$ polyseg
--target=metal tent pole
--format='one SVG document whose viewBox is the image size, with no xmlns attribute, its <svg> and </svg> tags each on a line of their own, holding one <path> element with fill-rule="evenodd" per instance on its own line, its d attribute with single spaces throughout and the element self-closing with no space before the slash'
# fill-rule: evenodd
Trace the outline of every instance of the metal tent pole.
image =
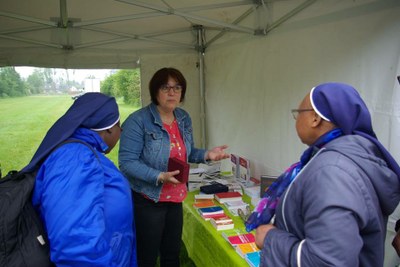
<svg viewBox="0 0 400 267">
<path fill-rule="evenodd" d="M 194 26 L 194 28 L 197 32 L 197 46 L 196 48 L 198 52 L 198 66 L 199 72 L 200 106 L 200 112 L 201 134 L 201 147 L 205 149 L 206 147 L 207 149 L 206 132 L 206 124 L 205 101 L 205 94 L 204 71 L 204 57 L 205 49 L 204 30 L 203 26 L 199 25 Z"/>
</svg>

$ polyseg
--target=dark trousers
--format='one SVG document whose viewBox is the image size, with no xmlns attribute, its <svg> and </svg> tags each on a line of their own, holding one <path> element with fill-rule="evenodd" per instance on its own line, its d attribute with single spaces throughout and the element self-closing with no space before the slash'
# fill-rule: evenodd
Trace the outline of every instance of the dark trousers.
<svg viewBox="0 0 400 267">
<path fill-rule="evenodd" d="M 182 203 L 178 203 L 160 202 L 156 203 L 146 198 L 142 195 L 134 192 L 135 221 L 136 227 L 137 249 L 137 258 L 139 267 L 154 267 L 156 263 L 158 255 L 160 255 L 160 267 L 179 267 L 179 260 L 183 222 L 183 216 Z"/>
</svg>

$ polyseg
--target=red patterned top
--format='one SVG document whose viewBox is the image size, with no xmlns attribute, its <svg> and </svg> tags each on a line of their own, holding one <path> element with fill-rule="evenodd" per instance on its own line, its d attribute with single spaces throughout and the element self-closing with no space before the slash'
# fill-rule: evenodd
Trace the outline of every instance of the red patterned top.
<svg viewBox="0 0 400 267">
<path fill-rule="evenodd" d="M 186 161 L 186 149 L 179 130 L 176 120 L 170 125 L 163 123 L 164 128 L 166 129 L 170 137 L 170 158 L 177 158 L 181 160 Z M 161 202 L 173 202 L 178 203 L 183 202 L 187 194 L 187 189 L 186 184 L 181 183 L 177 184 L 165 183 L 162 189 L 159 200 Z"/>
</svg>

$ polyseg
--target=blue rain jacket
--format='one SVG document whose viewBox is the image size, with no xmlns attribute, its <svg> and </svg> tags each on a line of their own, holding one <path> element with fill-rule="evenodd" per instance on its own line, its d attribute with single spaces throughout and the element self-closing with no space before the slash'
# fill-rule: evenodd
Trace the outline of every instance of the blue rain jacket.
<svg viewBox="0 0 400 267">
<path fill-rule="evenodd" d="M 83 128 L 78 128 L 70 139 L 78 139 L 86 142 L 96 150 L 98 159 L 89 147 L 80 143 L 71 143 L 65 144 L 58 148 L 44 161 L 38 172 L 32 200 L 34 205 L 40 213 L 47 230 L 51 249 L 51 260 L 58 266 L 108 266 L 137 266 L 136 257 L 136 242 L 133 217 L 133 208 L 130 188 L 128 182 L 111 161 L 101 153 L 107 149 L 106 145 L 96 132 Z"/>
</svg>

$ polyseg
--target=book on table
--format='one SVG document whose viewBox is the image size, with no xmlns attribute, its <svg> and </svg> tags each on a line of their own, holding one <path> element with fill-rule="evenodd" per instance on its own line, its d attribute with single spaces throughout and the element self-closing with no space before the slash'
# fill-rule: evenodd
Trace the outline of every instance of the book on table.
<svg viewBox="0 0 400 267">
<path fill-rule="evenodd" d="M 261 258 L 260 257 L 260 251 L 258 250 L 259 251 L 248 253 L 245 256 L 245 258 L 246 262 L 252 267 L 259 267 Z"/>
<path fill-rule="evenodd" d="M 245 258 L 245 255 L 249 253 L 259 251 L 259 249 L 255 243 L 253 241 L 252 243 L 238 244 L 236 247 L 236 252 L 243 258 Z"/>
<path fill-rule="evenodd" d="M 221 230 L 225 230 L 232 229 L 234 228 L 234 224 L 232 219 L 231 218 L 227 216 L 223 216 L 223 217 L 216 218 L 212 218 L 211 217 L 210 222 L 216 230 L 220 231 Z"/>
<path fill-rule="evenodd" d="M 222 193 L 217 193 L 214 195 L 216 200 L 220 203 L 222 204 L 226 202 L 233 201 L 243 200 L 242 199 L 242 195 L 238 192 L 220 192 Z"/>
<path fill-rule="evenodd" d="M 233 228 L 235 229 L 223 231 L 222 233 L 222 237 L 226 240 L 228 240 L 228 237 L 232 236 L 236 236 L 241 234 L 245 234 L 248 232 L 243 228 Z"/>
<path fill-rule="evenodd" d="M 206 215 L 201 215 L 200 213 L 200 215 L 203 219 L 207 221 L 211 219 L 217 219 L 228 216 L 223 212 L 219 213 Z"/>
<path fill-rule="evenodd" d="M 222 215 L 215 217 L 214 216 L 211 220 L 211 222 L 220 223 L 233 222 L 232 218 L 231 218 L 225 214 L 222 214 Z"/>
<path fill-rule="evenodd" d="M 189 173 L 190 169 L 190 165 L 186 162 L 176 158 L 169 158 L 168 165 L 168 170 L 169 172 L 178 170 L 181 172 L 173 177 L 177 178 L 176 179 L 182 183 L 188 183 Z"/>
<path fill-rule="evenodd" d="M 257 197 L 255 198 L 259 197 L 260 193 L 260 186 L 258 185 L 256 186 L 248 187 L 244 189 L 245 194 L 252 198 Z"/>
<path fill-rule="evenodd" d="M 200 200 L 195 200 L 195 203 L 193 203 L 193 207 L 196 208 L 202 208 L 215 206 L 215 204 L 213 200 L 211 199 L 198 199 Z"/>
<path fill-rule="evenodd" d="M 205 216 L 220 214 L 223 214 L 224 212 L 223 208 L 219 206 L 213 206 L 211 207 L 199 208 L 198 211 L 200 215 Z"/>
<path fill-rule="evenodd" d="M 250 205 L 241 200 L 236 200 L 238 201 L 229 201 L 224 203 L 224 204 L 227 208 L 234 216 L 238 216 L 239 211 L 237 210 L 242 209 L 243 212 L 246 212 L 246 208 Z"/>
<path fill-rule="evenodd" d="M 251 233 L 244 233 L 246 234 L 241 234 L 227 237 L 228 242 L 234 247 L 240 244 L 250 243 L 255 242 L 255 238 L 253 234 Z"/>
<path fill-rule="evenodd" d="M 214 197 L 214 194 L 196 194 L 194 197 L 195 201 L 199 200 L 208 199 L 212 199 L 213 201 Z"/>
</svg>

